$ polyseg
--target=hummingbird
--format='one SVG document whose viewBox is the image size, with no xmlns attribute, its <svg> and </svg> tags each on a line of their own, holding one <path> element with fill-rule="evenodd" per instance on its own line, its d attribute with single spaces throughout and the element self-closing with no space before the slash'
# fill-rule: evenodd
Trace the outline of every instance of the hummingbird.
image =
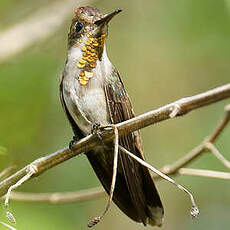
<svg viewBox="0 0 230 230">
<path fill-rule="evenodd" d="M 118 71 L 110 61 L 107 55 L 105 42 L 108 34 L 108 23 L 114 16 L 122 11 L 119 9 L 107 14 L 103 14 L 99 9 L 88 6 L 75 9 L 68 37 L 68 47 L 66 63 L 61 77 L 60 88 L 60 97 L 64 110 L 73 130 L 75 141 L 79 140 L 92 133 L 92 128 L 96 123 L 103 127 L 114 124 L 133 118 L 134 114 L 130 100 Z M 149 172 L 146 168 L 124 153 L 119 150 L 118 155 L 118 162 L 116 179 L 116 183 L 113 195 L 113 202 L 129 217 L 133 220 L 145 224 L 143 225 L 162 226 L 164 211 L 159 195 Z M 92 167 L 105 190 L 109 195 L 113 171 L 114 147 L 113 142 L 110 143 L 102 144 L 89 152 L 85 153 Z M 120 145 L 140 158 L 144 160 L 143 150 L 139 130 L 118 138 Z"/>
</svg>

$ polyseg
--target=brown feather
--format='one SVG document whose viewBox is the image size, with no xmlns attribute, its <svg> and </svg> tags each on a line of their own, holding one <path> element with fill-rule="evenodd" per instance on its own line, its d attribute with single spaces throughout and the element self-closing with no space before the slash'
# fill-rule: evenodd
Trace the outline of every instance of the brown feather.
<svg viewBox="0 0 230 230">
<path fill-rule="evenodd" d="M 133 205 L 136 210 L 136 214 L 145 225 L 147 222 L 147 217 L 152 218 L 147 206 L 156 207 L 162 208 L 162 214 L 163 212 L 162 205 L 157 191 L 150 175 L 147 169 L 131 158 L 122 152 L 118 152 L 120 157 L 123 170 L 127 185 Z M 122 82 L 118 72 L 115 68 L 113 72 L 112 82 L 111 82 L 105 86 L 106 97 L 111 119 L 111 123 L 115 124 L 134 117 L 134 114 L 130 100 L 125 90 Z M 139 132 L 135 132 L 119 138 L 119 144 L 142 159 L 144 158 L 141 141 L 140 134 Z"/>
</svg>

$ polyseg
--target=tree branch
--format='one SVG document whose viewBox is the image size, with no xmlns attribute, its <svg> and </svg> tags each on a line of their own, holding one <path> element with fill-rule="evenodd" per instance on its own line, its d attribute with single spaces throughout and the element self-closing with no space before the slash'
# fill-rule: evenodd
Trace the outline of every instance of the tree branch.
<svg viewBox="0 0 230 230">
<path fill-rule="evenodd" d="M 229 181 L 230 177 L 230 173 L 217 171 L 210 170 L 198 169 L 182 168 L 181 167 L 178 171 L 178 174 L 182 175 L 186 175 L 199 176 L 211 178 L 224 179 L 228 179 Z"/>
<path fill-rule="evenodd" d="M 115 126 L 118 130 L 120 136 L 148 126 L 170 118 L 183 115 L 191 111 L 201 107 L 230 97 L 230 84 L 228 84 L 216 88 L 200 94 L 194 96 L 188 97 L 181 99 L 157 109 L 143 114 L 129 120 L 116 124 Z M 47 170 L 83 152 L 87 152 L 95 147 L 100 144 L 100 139 L 99 141 L 96 135 L 90 135 L 77 142 L 73 147 L 73 151 L 70 151 L 67 147 L 54 153 L 38 159 L 34 161 L 11 176 L 4 180 L 0 184 L 0 196 L 4 195 L 10 187 L 25 176 L 28 172 L 31 167 L 36 169 L 33 174 L 32 177 L 38 176 Z M 186 156 L 184 160 L 180 160 L 170 169 L 169 174 L 178 170 L 179 165 L 185 165 L 192 160 L 201 153 L 197 152 L 203 151 L 202 146 L 198 146 L 198 147 Z M 102 131 L 101 135 L 105 143 L 113 140 L 114 136 L 113 130 L 108 130 L 106 129 Z M 219 130 L 217 133 L 213 133 L 210 137 L 209 140 L 213 141 L 217 138 Z M 219 129 L 223 129 L 220 125 Z M 227 116 L 229 121 L 229 114 L 228 116 Z"/>
<path fill-rule="evenodd" d="M 52 204 L 69 203 L 80 201 L 84 201 L 87 200 L 101 197 L 105 195 L 105 190 L 101 187 L 97 187 L 95 188 L 87 189 L 76 192 L 53 193 L 32 193 L 16 192 L 12 192 L 10 198 L 10 199 L 18 201 L 29 202 L 43 202 Z"/>
<path fill-rule="evenodd" d="M 209 147 L 214 145 L 213 144 L 222 132 L 230 120 L 230 104 L 225 107 L 224 117 L 223 115 L 223 117 L 219 122 L 216 127 L 209 136 L 205 137 L 203 141 L 196 147 L 183 157 L 181 158 L 173 164 L 169 166 L 166 166 L 162 168 L 162 172 L 169 175 L 171 174 L 175 174 L 179 169 L 187 165 L 192 161 L 196 159 L 199 155 L 200 157 L 202 153 L 210 151 L 213 152 L 213 148 Z M 223 161 L 223 156 L 218 152 L 221 157 L 222 163 L 225 162 L 225 166 L 228 162 L 225 158 Z M 215 157 L 218 153 L 214 153 Z"/>
<path fill-rule="evenodd" d="M 9 176 L 12 170 L 16 168 L 16 167 L 17 166 L 13 165 L 11 166 L 10 166 L 2 171 L 1 173 L 0 171 L 0 179 L 4 179 L 5 177 Z"/>
<path fill-rule="evenodd" d="M 45 38 L 56 32 L 60 27 L 66 19 L 73 8 L 78 4 L 86 4 L 91 0 L 69 0 L 65 1 L 58 1 L 52 4 L 47 5 L 45 8 L 36 10 L 36 12 L 25 20 L 22 21 L 0 33 L 0 62 L 4 61 L 17 54 L 37 41 Z M 17 42 L 15 42 L 15 35 L 17 35 Z"/>
<path fill-rule="evenodd" d="M 17 229 L 1 221 L 0 220 L 0 224 L 4 226 L 9 229 L 13 230 L 17 230 Z"/>
</svg>

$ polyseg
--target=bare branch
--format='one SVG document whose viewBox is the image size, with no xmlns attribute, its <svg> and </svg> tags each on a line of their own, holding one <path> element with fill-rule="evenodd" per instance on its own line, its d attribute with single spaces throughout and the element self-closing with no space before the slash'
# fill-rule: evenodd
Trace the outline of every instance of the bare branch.
<svg viewBox="0 0 230 230">
<path fill-rule="evenodd" d="M 196 217 L 199 213 L 199 210 L 196 204 L 193 196 L 191 192 L 187 189 L 181 185 L 179 184 L 171 178 L 166 175 L 152 166 L 150 165 L 146 162 L 132 153 L 127 150 L 121 146 L 119 146 L 119 148 L 120 150 L 128 155 L 134 159 L 142 165 L 144 166 L 156 174 L 160 177 L 176 186 L 179 189 L 183 191 L 188 195 L 189 195 L 192 205 L 191 211 L 190 212 L 192 216 L 192 217 Z"/>
<path fill-rule="evenodd" d="M 8 228 L 9 229 L 13 230 L 17 230 L 17 229 L 1 221 L 0 220 L 0 224 Z"/>
<path fill-rule="evenodd" d="M 228 168 L 230 168 L 230 163 L 218 150 L 213 143 L 209 142 L 207 143 L 205 144 L 207 145 L 205 145 L 208 150 L 212 153 L 213 153 L 214 156 L 223 164 Z"/>
<path fill-rule="evenodd" d="M 0 62 L 5 60 L 20 52 L 37 41 L 45 38 L 49 36 L 55 32 L 63 23 L 68 16 L 72 9 L 79 4 L 86 4 L 90 0 L 68 0 L 66 1 L 60 1 L 53 3 L 55 4 L 50 4 L 43 9 L 38 10 L 31 16 L 25 20 L 0 33 Z M 17 40 L 15 43 L 15 39 Z"/>
<path fill-rule="evenodd" d="M 117 173 L 118 156 L 119 150 L 118 152 L 119 141 L 119 137 L 117 128 L 113 125 L 111 125 L 111 128 L 114 129 L 115 138 L 114 139 L 114 152 L 113 167 L 113 171 L 111 184 L 109 196 L 106 207 L 103 213 L 99 216 L 95 217 L 88 223 L 88 227 L 90 228 L 94 226 L 100 222 L 100 221 L 105 215 L 109 209 L 110 206 L 112 202 L 114 190 L 115 188 Z"/>
<path fill-rule="evenodd" d="M 180 159 L 174 163 L 172 165 L 163 167 L 161 171 L 168 175 L 177 173 L 178 170 L 183 167 L 187 165 L 192 161 L 194 160 L 203 153 L 211 150 L 207 147 L 210 146 L 208 147 L 212 146 L 208 143 L 214 143 L 218 137 L 222 132 L 230 120 L 230 104 L 225 107 L 224 117 L 223 115 L 223 117 L 219 122 L 216 127 L 209 136 L 205 138 L 201 144 L 200 144 L 187 154 Z M 218 154 L 222 156 L 222 163 L 223 161 L 223 156 L 220 154 Z M 225 164 L 226 166 L 226 161 L 228 160 L 225 160 Z"/>
<path fill-rule="evenodd" d="M 53 204 L 69 203 L 81 201 L 84 201 L 96 198 L 102 197 L 106 194 L 105 193 L 104 189 L 101 187 L 98 187 L 94 188 L 82 190 L 75 192 L 54 193 L 32 193 L 16 192 L 12 192 L 10 198 L 13 200 L 27 202 L 43 202 Z M 3 196 L 2 199 L 6 199 Z"/>
<path fill-rule="evenodd" d="M 161 171 L 166 174 L 171 174 L 199 176 L 206 177 L 224 179 L 230 179 L 230 173 L 224 172 L 213 171 L 209 170 L 196 169 L 180 168 L 186 165 L 190 162 L 195 159 L 202 153 L 205 151 L 211 151 L 224 165 L 228 167 L 229 161 L 224 158 L 210 141 L 215 142 L 217 138 L 222 132 L 228 123 L 230 119 L 229 120 L 230 114 L 230 105 L 225 106 L 225 112 L 223 118 L 219 122 L 216 127 L 209 136 L 204 139 L 204 141 L 190 152 L 175 163 L 170 166 L 163 167 Z M 59 203 L 76 202 L 82 200 L 86 200 L 95 198 L 103 196 L 105 193 L 103 189 L 98 187 L 93 189 L 84 190 L 76 192 L 62 193 L 43 193 L 39 194 L 33 193 L 28 193 L 12 192 L 11 197 L 12 200 L 24 201 L 29 202 L 46 202 L 54 204 Z M 154 179 L 158 179 L 160 177 L 156 174 L 153 174 Z"/>
<path fill-rule="evenodd" d="M 151 111 L 115 125 L 119 133 L 119 136 L 121 136 L 134 131 L 148 126 L 170 118 L 170 113 L 172 117 L 172 112 L 175 108 L 175 105 L 178 108 L 175 116 L 179 116 L 201 107 L 230 97 L 230 83 L 216 88 L 200 94 L 190 97 L 184 98 L 155 110 Z M 77 142 L 73 147 L 73 151 L 70 151 L 67 147 L 54 153 L 38 159 L 1 182 L 0 185 L 0 196 L 4 195 L 10 187 L 26 175 L 28 168 L 31 164 L 37 167 L 37 172 L 31 177 L 37 176 L 49 169 L 83 152 L 87 152 L 95 147 L 100 144 L 100 139 L 99 141 L 96 135 L 90 135 Z M 200 152 L 204 151 L 202 146 L 198 146 L 196 152 L 195 150 L 190 153 L 184 158 L 175 163 L 166 174 L 168 173 L 171 174 L 176 172 L 180 168 L 187 164 L 197 156 Z M 114 140 L 114 135 L 113 131 L 109 130 L 104 130 L 101 135 L 105 143 Z M 209 137 L 209 140 L 215 140 L 218 135 L 214 135 L 215 133 Z M 223 130 L 222 126 L 218 128 Z M 222 123 L 226 122 L 226 118 Z M 229 121 L 229 116 L 226 115 Z"/>
<path fill-rule="evenodd" d="M 41 202 L 53 204 L 70 203 L 89 200 L 102 197 L 106 194 L 103 188 L 101 187 L 97 187 L 95 188 L 87 189 L 74 192 L 52 193 L 34 193 L 16 192 L 12 192 L 11 195 L 11 200 L 27 202 L 37 202 L 41 203 Z M 221 179 L 225 179 L 229 180 L 230 178 L 230 173 L 210 170 L 194 169 L 184 168 L 180 168 L 177 172 L 178 175 L 203 176 L 201 177 L 204 177 Z M 3 200 L 6 197 L 2 197 Z"/>
<path fill-rule="evenodd" d="M 23 183 L 32 177 L 37 171 L 37 170 L 36 166 L 32 165 L 31 164 L 29 168 L 28 166 L 28 170 L 27 174 L 18 181 L 13 185 L 11 185 L 7 192 L 5 199 L 5 201 L 4 203 L 6 211 L 5 210 L 6 216 L 10 222 L 15 224 L 16 222 L 16 220 L 14 216 L 8 209 L 10 194 L 11 196 L 11 191 L 17 188 L 18 187 Z"/>
<path fill-rule="evenodd" d="M 194 169 L 184 168 L 182 168 L 178 170 L 178 174 L 182 175 L 186 175 L 199 176 L 212 178 L 223 179 L 228 179 L 229 181 L 230 177 L 230 173 L 217 171 L 210 170 Z"/>
</svg>

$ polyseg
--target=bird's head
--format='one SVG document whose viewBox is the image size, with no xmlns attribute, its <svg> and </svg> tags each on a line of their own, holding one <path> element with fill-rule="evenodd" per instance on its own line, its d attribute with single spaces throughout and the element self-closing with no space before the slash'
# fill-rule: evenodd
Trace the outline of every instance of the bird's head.
<svg viewBox="0 0 230 230">
<path fill-rule="evenodd" d="M 108 14 L 103 14 L 96 8 L 91 7 L 87 6 L 88 7 L 83 7 L 77 8 L 74 12 L 75 14 L 70 27 L 70 31 L 68 36 L 68 40 L 69 48 L 74 48 L 81 49 L 82 54 L 82 58 L 78 61 L 77 66 L 81 71 L 81 74 L 79 78 L 80 84 L 84 85 L 88 83 L 88 79 L 93 76 L 92 70 L 96 67 L 97 61 L 101 61 L 105 43 L 108 32 L 108 24 L 111 19 L 116 15 L 121 12 L 120 8 Z"/>
<path fill-rule="evenodd" d="M 103 50 L 105 39 L 108 33 L 108 24 L 111 19 L 116 15 L 122 11 L 119 9 L 115 10 L 109 14 L 105 14 L 101 13 L 99 9 L 92 7 L 86 6 L 88 7 L 83 7 L 77 8 L 74 12 L 75 14 L 71 24 L 70 31 L 68 37 L 70 46 L 75 46 L 75 47 L 79 46 L 83 44 L 87 46 L 88 45 L 92 46 L 92 48 L 97 48 L 95 49 L 102 48 L 102 52 Z"/>
</svg>

